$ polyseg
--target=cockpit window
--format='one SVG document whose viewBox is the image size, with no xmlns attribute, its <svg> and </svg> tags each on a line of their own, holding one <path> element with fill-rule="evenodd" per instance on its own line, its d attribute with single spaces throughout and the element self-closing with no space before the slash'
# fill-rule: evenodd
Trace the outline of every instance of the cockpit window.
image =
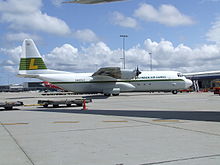
<svg viewBox="0 0 220 165">
<path fill-rule="evenodd" d="M 181 73 L 177 73 L 178 78 L 179 77 L 183 77 L 183 74 Z"/>
</svg>

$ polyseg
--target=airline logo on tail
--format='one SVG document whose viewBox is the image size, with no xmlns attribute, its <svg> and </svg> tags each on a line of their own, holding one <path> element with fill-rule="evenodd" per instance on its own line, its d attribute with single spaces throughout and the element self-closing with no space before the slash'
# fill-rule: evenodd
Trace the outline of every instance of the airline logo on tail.
<svg viewBox="0 0 220 165">
<path fill-rule="evenodd" d="M 43 69 L 47 69 L 46 65 L 44 64 L 46 63 L 44 63 L 42 58 L 21 58 L 20 63 L 19 71 L 20 70 L 36 70 Z"/>
</svg>

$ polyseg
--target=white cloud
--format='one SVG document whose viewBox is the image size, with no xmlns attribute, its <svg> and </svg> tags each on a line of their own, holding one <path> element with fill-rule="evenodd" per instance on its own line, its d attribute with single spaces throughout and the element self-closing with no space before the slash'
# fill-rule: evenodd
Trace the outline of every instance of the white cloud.
<svg viewBox="0 0 220 165">
<path fill-rule="evenodd" d="M 161 40 L 159 43 L 155 42 L 153 42 L 149 39 L 147 39 L 144 44 L 145 45 L 148 52 L 153 52 L 153 58 L 157 61 L 157 65 L 154 66 L 159 70 L 161 69 L 163 70 L 167 70 L 171 69 L 174 70 L 178 70 L 184 72 L 204 71 L 211 70 L 220 70 L 219 61 L 220 63 L 220 48 L 216 45 L 204 45 L 200 47 L 193 49 L 189 47 L 182 44 L 179 45 L 175 47 L 173 45 L 170 41 Z"/>
<path fill-rule="evenodd" d="M 26 33 L 20 32 L 22 33 L 10 33 L 6 34 L 6 40 L 9 41 L 23 41 L 25 39 L 30 38 L 36 41 L 36 40 L 40 40 L 41 38 L 39 36 Z"/>
<path fill-rule="evenodd" d="M 206 33 L 207 40 L 212 41 L 218 43 L 220 43 L 220 17 L 218 18 L 217 18 L 215 22 L 214 22 L 212 26 L 209 30 L 207 34 Z"/>
<path fill-rule="evenodd" d="M 175 46 L 170 41 L 162 40 L 159 42 L 152 41 L 148 39 L 141 45 L 137 45 L 131 48 L 126 50 L 126 67 L 130 69 L 134 69 L 138 65 L 141 70 L 149 70 L 150 58 L 148 52 L 152 52 L 153 58 L 153 66 L 154 70 L 176 70 L 184 72 L 206 71 L 209 70 L 220 70 L 220 48 L 216 45 L 204 45 L 200 47 L 193 49 L 189 47 L 182 44 Z M 103 42 L 99 42 L 95 44 L 91 44 L 89 47 L 85 47 L 78 49 L 68 44 L 66 44 L 58 48 L 55 48 L 52 52 L 45 56 L 46 60 L 51 62 L 47 63 L 54 69 L 58 69 L 71 71 L 84 72 L 94 72 L 97 64 L 98 67 L 115 66 L 122 66 L 122 62 L 120 58 L 122 57 L 122 50 L 118 49 L 112 50 Z"/>
<path fill-rule="evenodd" d="M 6 1 L 1 1 L 0 4 L 0 11 L 2 12 L 11 13 L 15 13 L 19 14 L 23 13 L 27 13 L 31 12 L 30 13 L 38 11 L 42 6 L 42 1 L 40 0 L 18 0 L 20 1 L 14 0 L 8 0 Z"/>
<path fill-rule="evenodd" d="M 12 49 L 10 49 L 0 48 L 0 53 L 2 57 L 1 58 L 2 60 L 0 64 L 0 69 L 1 67 L 8 72 L 15 73 L 17 70 L 19 63 L 22 50 L 21 46 L 17 46 L 19 47 L 16 47 Z"/>
<path fill-rule="evenodd" d="M 194 23 L 194 22 L 190 17 L 185 15 L 181 13 L 178 9 L 171 5 L 165 5 L 165 4 L 160 6 L 159 9 L 154 8 L 153 6 L 145 3 L 143 4 L 141 4 L 139 8 L 134 11 L 134 16 L 135 16 L 145 21 L 150 22 L 156 22 L 169 26 L 175 26 L 190 25 Z"/>
<path fill-rule="evenodd" d="M 12 73 L 16 73 L 17 71 L 17 69 L 15 67 L 11 66 L 3 66 L 3 69 L 8 72 Z"/>
<path fill-rule="evenodd" d="M 51 0 L 51 1 L 53 4 L 54 5 L 58 7 L 61 6 L 62 2 L 64 2 L 64 0 Z"/>
<path fill-rule="evenodd" d="M 49 54 L 45 55 L 44 56 L 45 59 L 47 64 L 51 67 L 55 69 L 55 68 L 60 70 L 64 69 L 64 70 L 68 68 L 70 69 L 76 65 L 79 62 L 75 60 L 78 55 L 78 49 L 74 47 L 69 44 L 64 44 L 63 46 L 54 48 Z M 57 67 L 58 66 L 60 67 Z"/>
<path fill-rule="evenodd" d="M 73 36 L 77 39 L 83 42 L 97 42 L 99 39 L 97 36 L 92 30 L 88 29 L 84 29 L 80 30 L 75 30 L 77 31 L 73 32 Z"/>
<path fill-rule="evenodd" d="M 111 16 L 111 22 L 112 20 L 113 24 L 118 25 L 124 27 L 133 28 L 137 28 L 138 26 L 138 25 L 137 21 L 133 18 L 124 16 L 124 15 L 119 12 L 113 12 Z"/>
<path fill-rule="evenodd" d="M 94 43 L 90 45 L 90 46 L 86 48 L 84 47 L 79 50 L 71 45 L 69 44 L 65 44 L 60 47 L 57 47 L 54 49 L 48 54 L 44 55 L 44 57 L 49 66 L 53 68 L 54 69 L 66 70 L 74 72 L 75 71 L 95 71 L 94 69 L 96 65 L 99 66 L 107 66 L 111 65 L 111 66 L 115 65 L 115 60 L 112 58 L 114 54 L 106 44 L 102 42 L 99 42 L 95 44 Z"/>
<path fill-rule="evenodd" d="M 97 64 L 99 66 L 114 66 L 118 65 L 117 62 L 120 57 L 119 55 L 118 57 L 118 51 L 120 50 L 112 50 L 103 42 L 99 42 L 95 44 L 91 44 L 88 48 L 82 48 L 82 55 L 85 56 L 84 59 L 88 60 L 88 64 L 89 66 L 94 68 L 94 65 Z"/>
<path fill-rule="evenodd" d="M 149 52 L 152 52 L 153 60 L 153 70 L 174 70 L 184 72 L 192 72 L 201 71 L 216 70 L 220 70 L 220 48 L 217 44 L 209 45 L 203 45 L 196 48 L 192 48 L 185 45 L 181 44 L 174 46 L 172 42 L 163 39 L 159 42 L 153 41 L 150 39 L 146 39 L 143 44 L 139 44 L 130 48 L 125 51 L 126 57 L 126 68 L 133 69 L 138 65 L 141 70 L 149 70 L 150 59 Z M 54 48 L 51 52 L 43 56 L 49 68 L 54 69 L 64 70 L 74 72 L 95 72 L 96 66 L 99 67 L 115 66 L 122 67 L 122 60 L 120 59 L 122 56 L 122 49 L 112 49 L 107 45 L 103 42 L 98 42 L 89 45 L 88 47 L 77 48 L 69 44 L 65 44 L 59 47 Z M 2 61 L 0 66 L 8 71 L 12 71 L 17 69 L 19 64 L 19 59 L 21 52 L 21 47 L 17 47 L 13 49 L 6 49 L 0 48 L 0 54 L 4 56 L 5 60 Z"/>
<path fill-rule="evenodd" d="M 19 64 L 19 60 L 21 55 L 22 50 L 21 46 L 17 46 L 19 47 L 11 48 L 13 49 L 0 48 L 0 53 L 5 55 L 8 56 L 9 59 L 13 61 L 13 62 L 17 64 L 18 62 Z"/>
<path fill-rule="evenodd" d="M 45 13 L 42 13 L 41 9 L 42 5 L 42 0 L 8 0 L 9 1 L 4 1 L 0 2 L 0 22 L 4 23 L 8 23 L 10 28 L 16 30 L 27 30 L 31 29 L 36 31 L 40 31 L 59 35 L 66 35 L 70 33 L 71 32 L 67 24 L 62 20 L 55 17 L 50 16 Z"/>
</svg>

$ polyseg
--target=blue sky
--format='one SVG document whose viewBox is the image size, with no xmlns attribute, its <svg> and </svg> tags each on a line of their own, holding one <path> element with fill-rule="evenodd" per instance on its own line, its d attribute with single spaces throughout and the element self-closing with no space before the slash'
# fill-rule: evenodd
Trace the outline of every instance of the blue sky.
<svg viewBox="0 0 220 165">
<path fill-rule="evenodd" d="M 0 2 L 0 65 L 1 76 L 0 77 L 0 84 L 15 83 L 20 83 L 28 79 L 17 78 L 16 74 L 19 62 L 19 58 L 21 51 L 21 45 L 24 38 L 31 38 L 35 41 L 49 68 L 77 72 L 94 72 L 97 67 L 114 66 L 121 66 L 122 46 L 122 41 L 119 34 L 128 34 L 125 44 L 126 48 L 126 68 L 133 69 L 138 65 L 141 70 L 149 70 L 149 52 L 153 53 L 153 70 L 177 70 L 183 72 L 189 72 L 215 70 L 220 70 L 220 0 L 188 0 L 184 1 L 176 0 L 129 0 L 121 2 L 108 3 L 95 5 L 63 4 L 61 0 L 5 0 Z"/>
</svg>

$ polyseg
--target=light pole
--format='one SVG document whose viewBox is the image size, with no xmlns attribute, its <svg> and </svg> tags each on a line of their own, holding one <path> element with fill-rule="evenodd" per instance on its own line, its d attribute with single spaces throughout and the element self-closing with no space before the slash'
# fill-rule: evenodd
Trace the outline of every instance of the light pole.
<svg viewBox="0 0 220 165">
<path fill-rule="evenodd" d="M 98 64 L 96 63 L 95 62 L 95 68 L 97 72 L 97 70 Z"/>
<path fill-rule="evenodd" d="M 123 67 L 125 70 L 125 38 L 129 36 L 127 35 L 120 35 L 121 38 L 123 38 L 123 58 L 120 59 L 123 59 Z"/>
<path fill-rule="evenodd" d="M 150 58 L 150 71 L 152 71 L 152 52 L 149 52 Z"/>
</svg>

